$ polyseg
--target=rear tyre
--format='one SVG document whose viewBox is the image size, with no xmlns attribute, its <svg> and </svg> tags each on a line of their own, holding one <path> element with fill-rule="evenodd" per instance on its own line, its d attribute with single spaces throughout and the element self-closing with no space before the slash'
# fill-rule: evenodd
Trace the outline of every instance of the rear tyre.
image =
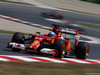
<svg viewBox="0 0 100 75">
<path fill-rule="evenodd" d="M 58 55 L 54 57 L 57 58 L 61 58 L 65 56 L 66 48 L 66 42 L 64 40 L 58 39 L 56 41 L 55 39 L 54 48 L 58 50 Z"/>
<path fill-rule="evenodd" d="M 17 43 L 24 44 L 25 37 L 23 33 L 17 32 L 13 35 L 13 36 L 11 41 Z M 20 52 L 20 49 L 18 49 L 12 48 L 12 50 L 16 52 Z"/>
<path fill-rule="evenodd" d="M 89 49 L 90 47 L 88 43 L 84 42 L 79 42 L 78 45 L 77 45 L 75 50 L 76 58 L 81 59 L 86 59 L 88 57 L 89 53 Z"/>
</svg>

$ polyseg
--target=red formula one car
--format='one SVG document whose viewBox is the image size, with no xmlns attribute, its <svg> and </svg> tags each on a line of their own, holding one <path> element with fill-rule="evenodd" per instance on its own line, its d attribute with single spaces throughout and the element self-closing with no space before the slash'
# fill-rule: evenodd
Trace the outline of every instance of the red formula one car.
<svg viewBox="0 0 100 75">
<path fill-rule="evenodd" d="M 62 19 L 63 18 L 62 13 L 63 12 L 57 11 L 53 11 L 49 12 L 44 12 L 40 15 L 47 18 L 58 19 Z"/>
<path fill-rule="evenodd" d="M 13 35 L 12 40 L 12 41 L 8 43 L 7 48 L 11 48 L 14 51 L 20 52 L 18 51 L 22 50 L 34 52 L 36 52 L 40 54 L 44 54 L 48 55 L 53 56 L 56 58 L 60 58 L 68 56 L 70 56 L 70 53 L 73 52 L 76 57 L 77 58 L 82 59 L 86 59 L 88 57 L 89 51 L 89 44 L 85 42 L 79 42 L 79 34 L 80 34 L 78 30 L 76 31 L 71 30 L 73 29 L 67 29 L 65 30 L 64 28 L 57 25 L 54 25 L 54 27 L 49 34 L 40 35 L 40 32 L 37 32 L 37 34 L 30 34 L 29 37 L 25 37 L 25 35 L 23 33 L 17 32 Z M 67 34 L 71 34 L 75 35 L 75 44 L 73 48 L 72 49 L 71 44 L 68 38 L 66 38 L 61 34 L 63 33 Z M 53 35 L 55 36 L 52 36 Z"/>
</svg>

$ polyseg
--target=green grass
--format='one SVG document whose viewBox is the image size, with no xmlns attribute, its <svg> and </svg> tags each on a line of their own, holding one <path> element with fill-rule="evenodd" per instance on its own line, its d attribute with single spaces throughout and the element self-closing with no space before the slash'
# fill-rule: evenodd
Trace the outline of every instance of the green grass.
<svg viewBox="0 0 100 75">
<path fill-rule="evenodd" d="M 100 64 L 73 64 L 69 63 L 65 64 L 57 63 L 46 63 L 32 62 L 0 62 L 0 75 L 86 75 L 86 73 L 100 73 Z"/>
<path fill-rule="evenodd" d="M 29 5 L 34 6 L 36 5 L 26 3 L 18 2 L 10 1 L 4 0 L 0 0 L 2 2 L 14 3 L 18 4 Z"/>
</svg>

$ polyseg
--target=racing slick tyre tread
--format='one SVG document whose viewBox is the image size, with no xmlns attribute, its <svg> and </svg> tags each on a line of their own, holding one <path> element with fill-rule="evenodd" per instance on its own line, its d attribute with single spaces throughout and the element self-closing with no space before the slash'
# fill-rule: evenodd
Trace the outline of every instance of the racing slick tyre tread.
<svg viewBox="0 0 100 75">
<path fill-rule="evenodd" d="M 89 49 L 90 47 L 88 43 L 84 42 L 79 42 L 78 45 L 77 45 L 75 50 L 76 58 L 81 59 L 86 59 L 87 58 L 89 53 Z"/>
<path fill-rule="evenodd" d="M 65 53 L 66 43 L 65 41 L 60 39 L 56 39 L 54 45 L 53 45 L 56 50 L 57 48 L 58 52 L 58 56 L 55 56 L 55 58 L 61 58 L 65 55 L 63 55 L 63 50 Z"/>
<path fill-rule="evenodd" d="M 24 40 L 25 38 L 23 33 L 17 32 L 13 35 L 13 36 L 11 41 L 17 43 L 19 43 L 24 44 Z M 12 51 L 19 52 L 20 52 L 20 49 L 18 49 L 12 48 Z"/>
<path fill-rule="evenodd" d="M 61 17 L 58 17 L 58 19 L 63 19 L 63 16 L 59 16 Z"/>
<path fill-rule="evenodd" d="M 23 44 L 24 42 L 24 38 L 25 40 L 24 34 L 19 32 L 17 32 L 13 35 L 12 40 L 12 42 L 20 43 Z"/>
</svg>

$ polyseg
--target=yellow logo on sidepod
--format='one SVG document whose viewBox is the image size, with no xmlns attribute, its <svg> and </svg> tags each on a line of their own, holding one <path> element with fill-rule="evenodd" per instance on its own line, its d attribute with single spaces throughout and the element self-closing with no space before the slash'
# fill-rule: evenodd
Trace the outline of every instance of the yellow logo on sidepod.
<svg viewBox="0 0 100 75">
<path fill-rule="evenodd" d="M 71 48 L 71 44 L 69 43 L 68 42 L 67 49 L 68 50 Z"/>
<path fill-rule="evenodd" d="M 37 40 L 33 42 L 32 45 L 35 45 L 39 43 L 39 40 L 38 42 Z"/>
</svg>

